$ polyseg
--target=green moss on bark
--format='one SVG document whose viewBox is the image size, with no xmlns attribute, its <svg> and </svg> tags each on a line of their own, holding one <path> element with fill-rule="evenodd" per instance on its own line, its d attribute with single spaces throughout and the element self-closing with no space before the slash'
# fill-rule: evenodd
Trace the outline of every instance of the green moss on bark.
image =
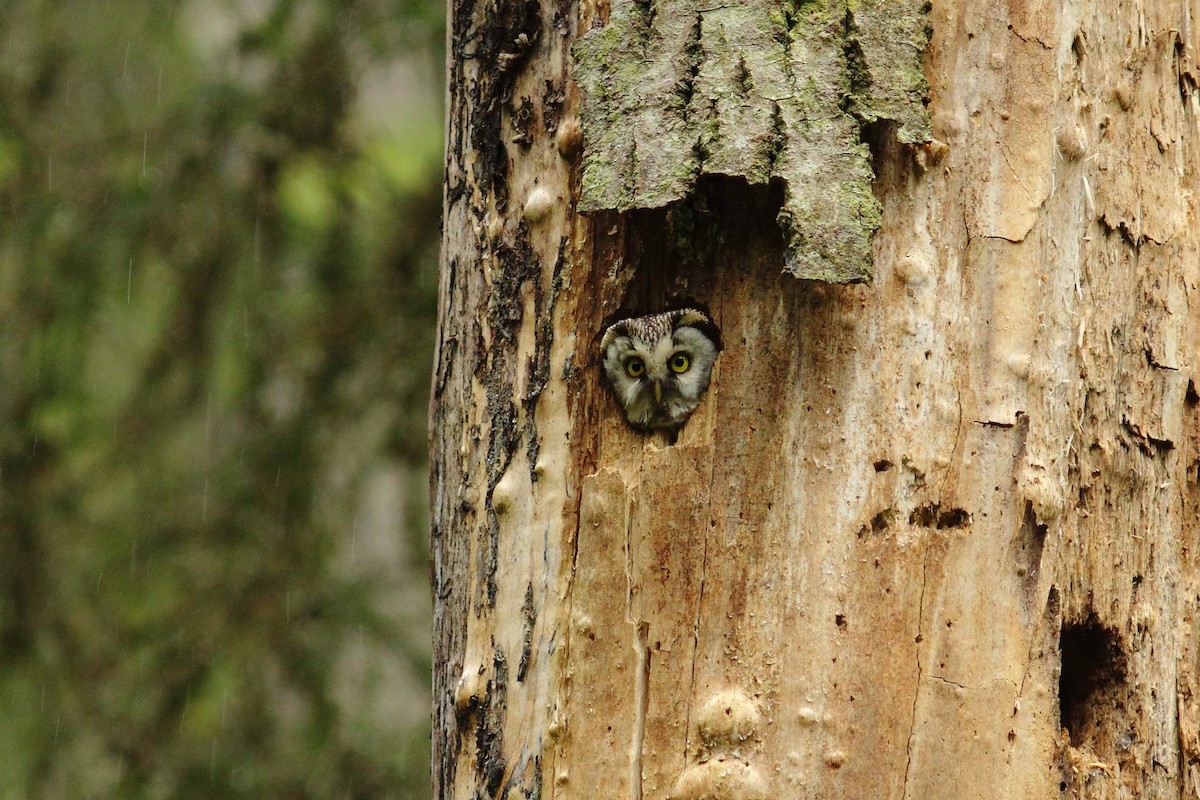
<svg viewBox="0 0 1200 800">
<path fill-rule="evenodd" d="M 842 283 L 871 280 L 871 236 L 880 223 L 880 207 L 871 192 L 870 152 L 859 136 L 861 125 L 883 119 L 894 120 L 902 142 L 926 141 L 930 137 L 922 56 L 928 37 L 926 0 L 802 0 L 781 5 L 770 0 L 752 0 L 727 7 L 706 8 L 695 0 L 660 0 L 651 6 L 631 0 L 613 0 L 609 24 L 585 35 L 575 44 L 576 78 L 584 93 L 583 126 L 586 141 L 581 210 L 657 208 L 688 196 L 701 175 L 736 175 L 759 185 L 775 178 L 785 184 L 785 202 L 778 218 L 787 238 L 786 268 L 798 277 Z"/>
</svg>

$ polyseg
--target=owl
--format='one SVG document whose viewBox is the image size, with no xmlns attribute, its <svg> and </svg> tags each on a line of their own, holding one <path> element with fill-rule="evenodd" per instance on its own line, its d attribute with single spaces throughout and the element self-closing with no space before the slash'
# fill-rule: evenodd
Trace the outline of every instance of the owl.
<svg viewBox="0 0 1200 800">
<path fill-rule="evenodd" d="M 711 372 L 720 348 L 716 325 L 703 313 L 694 309 L 681 309 L 648 316 L 621 320 L 607 329 L 601 341 L 602 368 L 608 384 L 631 426 L 640 431 L 664 430 L 672 434 L 679 429 L 698 405 L 709 385 Z"/>
</svg>

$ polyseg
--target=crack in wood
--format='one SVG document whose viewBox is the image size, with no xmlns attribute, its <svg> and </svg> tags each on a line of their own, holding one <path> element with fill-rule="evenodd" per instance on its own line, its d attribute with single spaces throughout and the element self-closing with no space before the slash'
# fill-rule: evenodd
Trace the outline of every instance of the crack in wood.
<svg viewBox="0 0 1200 800">
<path fill-rule="evenodd" d="M 634 648 L 637 658 L 637 668 L 635 674 L 635 684 L 634 701 L 635 716 L 633 721 L 630 754 L 630 792 L 631 800 L 643 800 L 643 752 L 649 706 L 649 686 L 651 666 L 651 651 L 649 647 L 649 622 L 637 622 Z"/>
<path fill-rule="evenodd" d="M 913 750 L 916 742 L 917 730 L 918 708 L 923 676 L 923 668 L 921 660 L 921 646 L 923 642 L 923 618 L 928 575 L 929 546 L 926 541 L 922 562 L 922 575 L 921 590 L 918 608 L 918 630 L 915 642 L 917 646 L 916 653 L 916 676 L 912 709 L 909 727 L 910 731 L 906 751 L 906 762 L 902 785 L 903 797 L 908 798 L 909 781 L 911 772 Z"/>
</svg>

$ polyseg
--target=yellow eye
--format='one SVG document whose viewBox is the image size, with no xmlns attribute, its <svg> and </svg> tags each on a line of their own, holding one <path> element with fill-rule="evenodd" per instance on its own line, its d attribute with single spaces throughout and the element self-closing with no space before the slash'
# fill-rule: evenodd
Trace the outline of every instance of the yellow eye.
<svg viewBox="0 0 1200 800">
<path fill-rule="evenodd" d="M 626 369 L 627 373 L 630 377 L 637 378 L 641 376 L 645 373 L 645 365 L 641 358 L 633 358 L 626 362 Z"/>
<path fill-rule="evenodd" d="M 669 362 L 670 368 L 676 373 L 682 373 L 687 371 L 690 366 L 690 360 L 686 354 L 680 352 L 673 355 Z"/>
</svg>

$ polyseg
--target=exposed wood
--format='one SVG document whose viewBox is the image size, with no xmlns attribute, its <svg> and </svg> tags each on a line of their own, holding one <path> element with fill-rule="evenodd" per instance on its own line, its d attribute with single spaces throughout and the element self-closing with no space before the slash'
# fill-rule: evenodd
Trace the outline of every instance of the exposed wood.
<svg viewBox="0 0 1200 800">
<path fill-rule="evenodd" d="M 1200 587 L 1196 569 L 1200 482 L 1196 368 L 1200 347 L 1200 234 L 1195 223 L 1198 166 L 1194 2 L 934 2 L 925 62 L 934 144 L 902 146 L 889 129 L 875 132 L 873 192 L 882 210 L 871 285 L 830 285 L 785 275 L 787 243 L 776 223 L 784 188 L 735 178 L 701 177 L 686 199 L 660 207 L 578 213 L 583 168 L 572 43 L 617 14 L 604 3 L 456 2 L 452 6 L 446 233 L 432 428 L 435 584 L 435 784 L 438 798 L 513 797 L 1200 798 Z M 675 443 L 631 431 L 602 385 L 596 362 L 598 335 L 620 313 L 650 313 L 682 299 L 702 304 L 720 325 L 724 346 L 708 394 Z"/>
</svg>

